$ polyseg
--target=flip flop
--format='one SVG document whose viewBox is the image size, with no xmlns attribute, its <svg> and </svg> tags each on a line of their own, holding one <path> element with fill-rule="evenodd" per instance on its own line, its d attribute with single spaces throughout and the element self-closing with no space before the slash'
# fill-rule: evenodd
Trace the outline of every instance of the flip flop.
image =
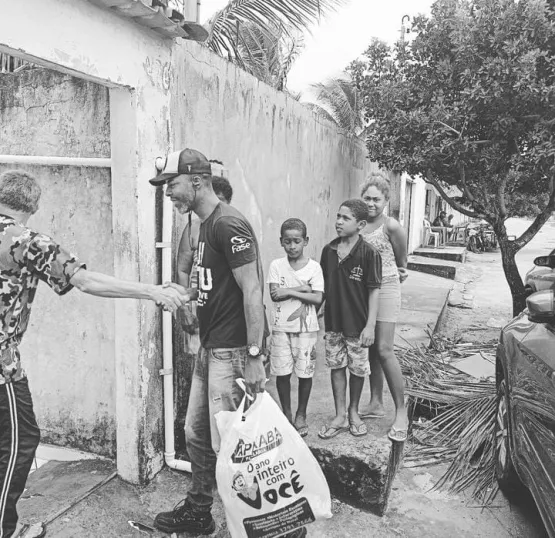
<svg viewBox="0 0 555 538">
<path fill-rule="evenodd" d="M 367 435 L 368 432 L 366 424 L 362 423 L 358 425 L 351 423 L 349 426 L 349 430 L 352 435 L 356 437 L 361 437 Z"/>
<path fill-rule="evenodd" d="M 339 427 L 332 426 L 328 425 L 324 425 L 320 431 L 319 430 L 318 436 L 323 439 L 329 439 L 334 437 L 343 432 L 349 431 L 347 426 Z"/>
<path fill-rule="evenodd" d="M 363 419 L 378 419 L 383 418 L 385 417 L 385 413 L 383 414 L 379 414 L 368 413 L 364 414 L 359 414 L 360 418 Z"/>
<path fill-rule="evenodd" d="M 388 435 L 389 439 L 395 442 L 404 442 L 407 440 L 408 432 L 408 428 L 406 429 L 399 429 L 392 427 L 388 433 Z"/>
<path fill-rule="evenodd" d="M 309 432 L 309 428 L 308 425 L 298 426 L 300 427 L 295 426 L 295 427 L 300 436 L 304 438 L 305 437 L 307 436 Z"/>
</svg>

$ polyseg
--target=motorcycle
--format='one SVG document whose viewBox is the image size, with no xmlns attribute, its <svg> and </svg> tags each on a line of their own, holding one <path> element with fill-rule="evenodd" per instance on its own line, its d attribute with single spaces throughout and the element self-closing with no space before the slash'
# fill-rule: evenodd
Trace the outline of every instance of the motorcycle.
<svg viewBox="0 0 555 538">
<path fill-rule="evenodd" d="M 482 253 L 488 251 L 495 250 L 497 247 L 497 239 L 492 227 L 484 221 L 469 224 L 467 228 L 467 234 L 466 249 L 474 253 Z"/>
</svg>

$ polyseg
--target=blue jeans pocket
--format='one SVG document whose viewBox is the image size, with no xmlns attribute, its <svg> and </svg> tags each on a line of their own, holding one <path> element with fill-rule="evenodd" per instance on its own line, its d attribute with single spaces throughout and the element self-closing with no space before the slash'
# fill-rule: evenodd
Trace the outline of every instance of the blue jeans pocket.
<svg viewBox="0 0 555 538">
<path fill-rule="evenodd" d="M 226 348 L 211 348 L 210 353 L 212 358 L 218 361 L 223 361 L 227 362 L 231 361 L 234 355 L 234 349 Z"/>
</svg>

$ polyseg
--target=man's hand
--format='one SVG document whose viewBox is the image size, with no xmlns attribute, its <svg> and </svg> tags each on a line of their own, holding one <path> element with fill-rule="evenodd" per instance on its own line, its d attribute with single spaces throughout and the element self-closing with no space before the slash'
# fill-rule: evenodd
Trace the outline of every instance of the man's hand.
<svg viewBox="0 0 555 538">
<path fill-rule="evenodd" d="M 398 269 L 400 281 L 402 283 L 409 277 L 408 272 L 406 268 L 404 267 L 398 267 Z"/>
<path fill-rule="evenodd" d="M 189 300 L 189 296 L 185 288 L 177 284 L 169 282 L 167 282 L 162 285 L 154 286 L 152 293 L 152 299 L 158 306 L 162 306 L 164 310 L 175 313 L 177 309 L 185 305 Z"/>
<path fill-rule="evenodd" d="M 274 302 L 277 302 L 285 300 L 289 298 L 289 292 L 288 288 L 276 288 L 271 291 L 271 297 Z"/>
<path fill-rule="evenodd" d="M 373 345 L 375 340 L 375 328 L 365 327 L 361 333 L 360 338 L 361 345 L 364 347 L 369 347 Z"/>
<path fill-rule="evenodd" d="M 264 356 L 260 356 L 255 358 L 247 357 L 245 366 L 244 377 L 247 393 L 255 397 L 257 393 L 265 391 L 266 375 L 264 364 Z"/>
<path fill-rule="evenodd" d="M 180 321 L 181 327 L 183 331 L 189 334 L 194 334 L 198 327 L 199 326 L 198 319 L 192 311 L 189 303 L 180 309 Z"/>
</svg>

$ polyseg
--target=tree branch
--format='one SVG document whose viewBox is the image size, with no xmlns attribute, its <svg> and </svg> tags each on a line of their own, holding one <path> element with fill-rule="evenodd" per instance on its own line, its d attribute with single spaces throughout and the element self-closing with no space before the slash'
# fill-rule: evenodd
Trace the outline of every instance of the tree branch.
<svg viewBox="0 0 555 538">
<path fill-rule="evenodd" d="M 459 167 L 459 172 L 461 181 L 463 188 L 463 192 L 465 196 L 470 202 L 474 202 L 474 197 L 468 188 L 467 184 L 466 183 L 466 175 L 464 167 L 464 165 L 460 164 Z"/>
<path fill-rule="evenodd" d="M 459 212 L 472 218 L 484 218 L 485 215 L 472 211 L 466 208 L 447 195 L 444 189 L 436 179 L 431 176 L 426 177 L 426 181 L 433 185 L 439 192 L 440 194 L 449 205 Z"/>
<path fill-rule="evenodd" d="M 550 197 L 546 206 L 524 233 L 517 239 L 514 242 L 515 249 L 519 250 L 525 246 L 538 232 L 549 219 L 552 213 L 555 209 L 555 178 L 552 178 L 552 190 Z"/>
<path fill-rule="evenodd" d="M 439 123 L 445 127 L 452 131 L 459 136 L 459 139 L 462 135 L 463 134 L 452 127 L 439 120 L 436 120 L 437 123 Z"/>
<path fill-rule="evenodd" d="M 506 176 L 500 183 L 498 188 L 497 195 L 497 201 L 499 212 L 499 216 L 501 220 L 505 220 L 507 215 L 507 211 L 505 199 L 505 192 L 507 181 Z"/>
</svg>

